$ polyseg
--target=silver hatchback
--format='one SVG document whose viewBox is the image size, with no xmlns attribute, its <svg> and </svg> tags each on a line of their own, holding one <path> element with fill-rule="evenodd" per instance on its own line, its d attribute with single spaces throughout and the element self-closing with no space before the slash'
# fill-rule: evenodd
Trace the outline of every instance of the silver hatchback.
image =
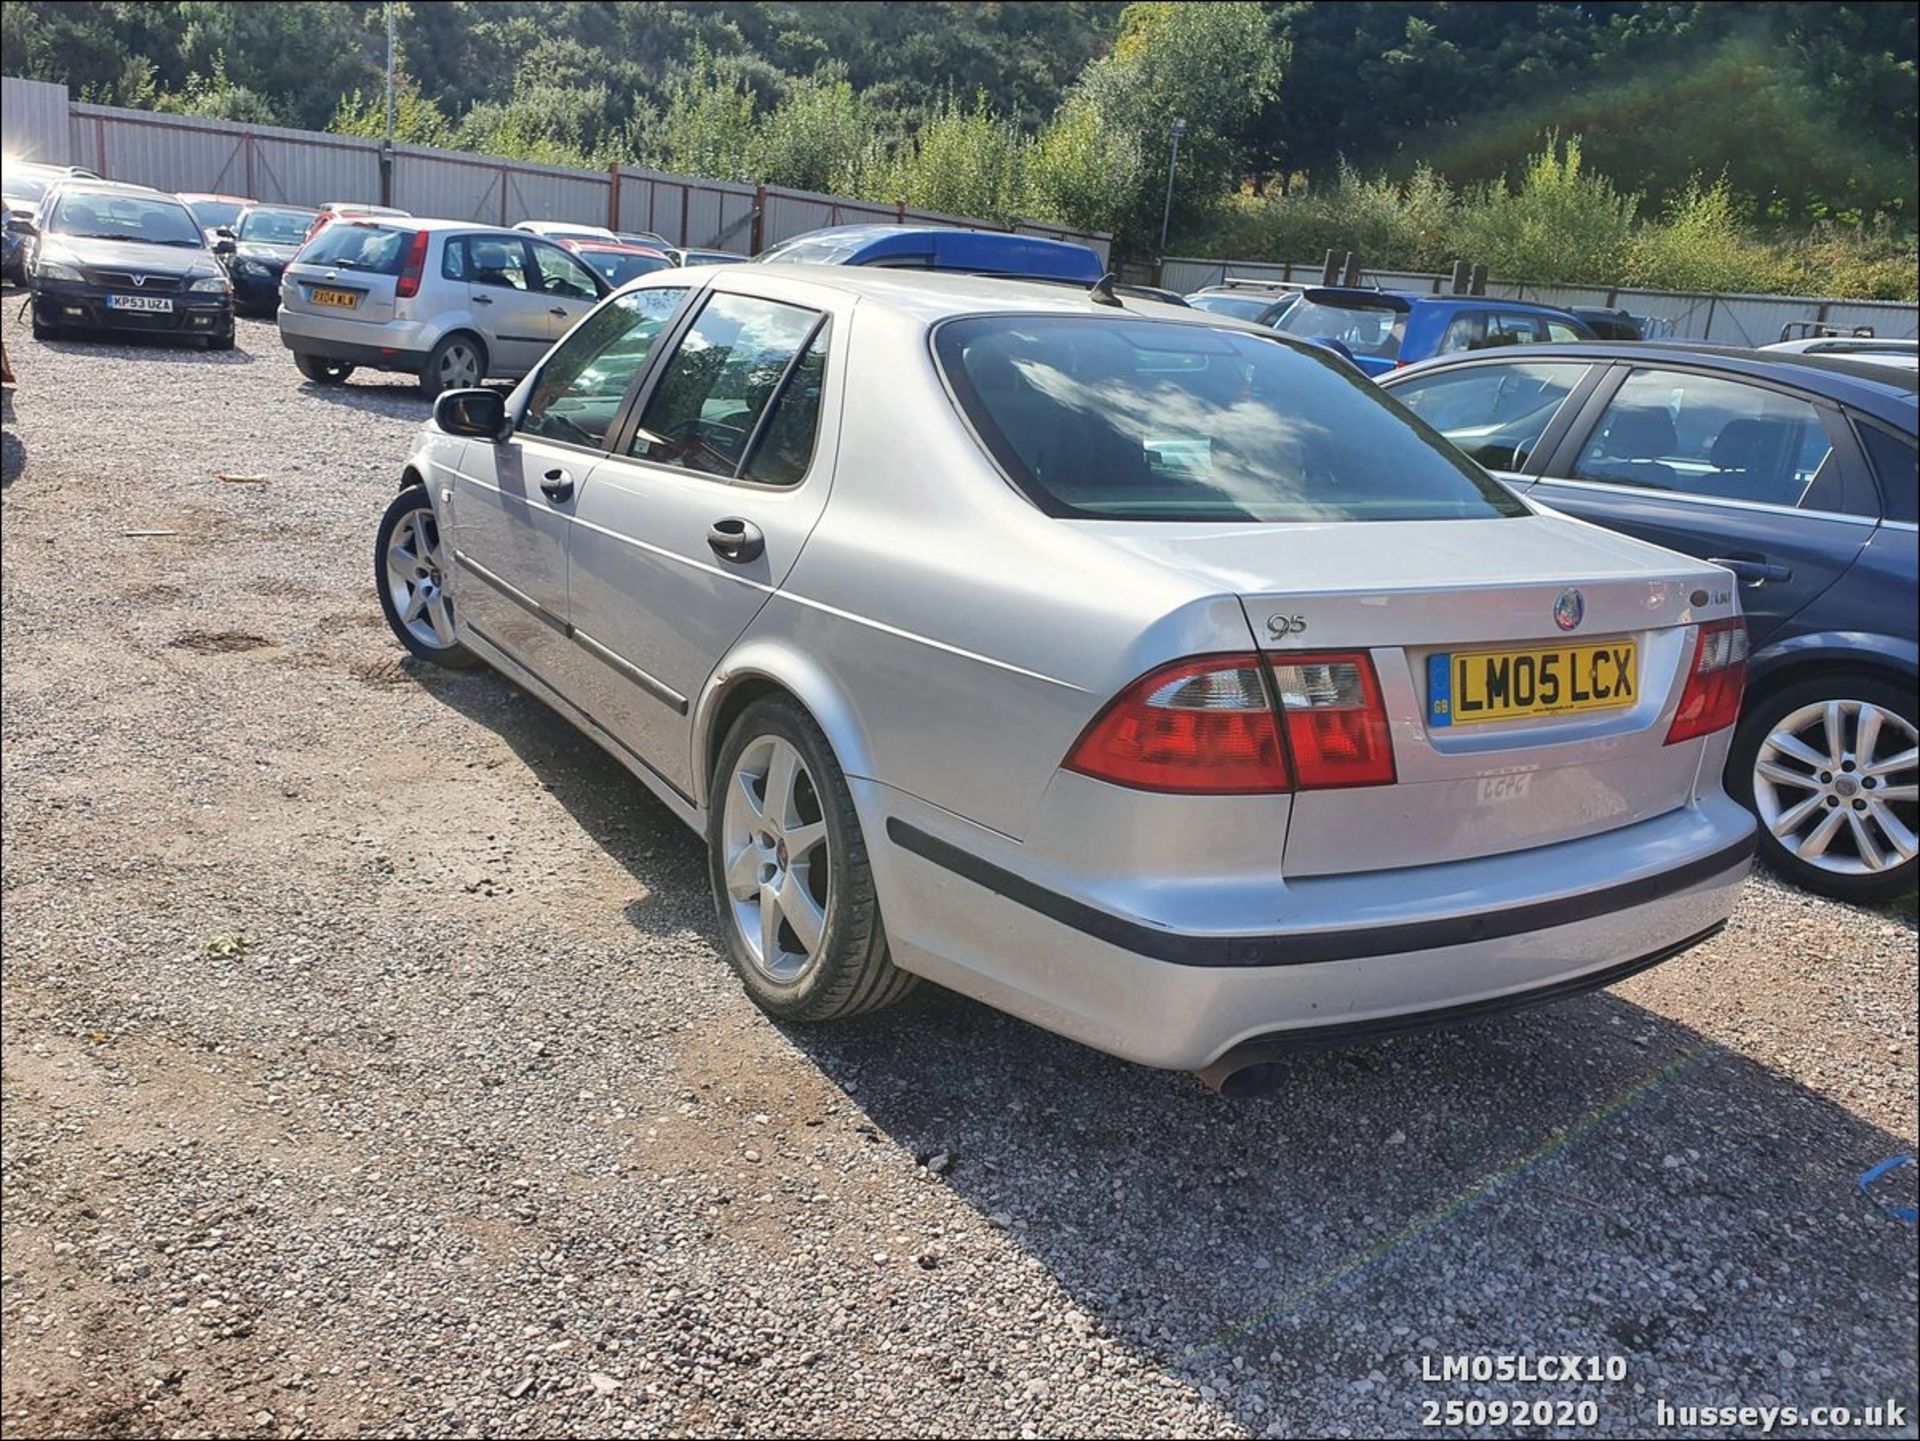
<svg viewBox="0 0 1920 1441">
<path fill-rule="evenodd" d="M 461 222 L 383 216 L 339 219 L 317 233 L 286 268 L 281 284 L 280 334 L 303 376 L 321 385 L 340 385 L 358 367 L 415 374 L 429 396 L 491 378 L 517 379 L 610 290 L 605 281 L 563 247 L 521 231 Z"/>
<path fill-rule="evenodd" d="M 507 398 L 483 389 L 442 395 L 375 540 L 376 586 L 389 622 L 410 651 L 444 665 L 490 664 L 553 705 L 705 838 L 723 947 L 753 998 L 775 1016 L 813 1022 L 876 1009 L 929 979 L 1110 1052 L 1247 1092 L 1271 1080 L 1277 1050 L 1495 1011 L 1604 984 L 1684 950 L 1724 926 L 1752 854 L 1752 822 L 1718 781 L 1744 675 L 1745 631 L 1726 571 L 1531 507 L 1331 356 L 1229 319 L 1062 286 L 861 269 L 751 266 L 647 275 L 600 306 Z"/>
</svg>

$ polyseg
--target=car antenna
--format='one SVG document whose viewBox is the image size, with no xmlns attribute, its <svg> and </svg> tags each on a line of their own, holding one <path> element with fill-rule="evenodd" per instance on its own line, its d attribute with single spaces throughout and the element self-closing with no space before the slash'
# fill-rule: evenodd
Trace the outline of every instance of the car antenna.
<svg viewBox="0 0 1920 1441">
<path fill-rule="evenodd" d="M 1114 288 L 1116 277 L 1114 273 L 1108 271 L 1090 288 L 1089 297 L 1094 303 L 1115 308 L 1124 308 L 1123 302 L 1115 292 Z"/>
</svg>

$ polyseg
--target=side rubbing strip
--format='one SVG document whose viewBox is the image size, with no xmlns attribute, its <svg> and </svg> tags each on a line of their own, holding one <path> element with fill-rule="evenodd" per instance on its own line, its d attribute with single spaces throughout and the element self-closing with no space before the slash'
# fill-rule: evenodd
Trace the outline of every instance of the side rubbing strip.
<svg viewBox="0 0 1920 1441">
<path fill-rule="evenodd" d="M 463 552 L 456 551 L 455 556 L 460 565 L 489 587 L 516 605 L 534 615 L 555 629 L 565 633 L 569 630 L 565 621 L 525 593 L 504 580 Z"/>
<path fill-rule="evenodd" d="M 574 640 L 590 654 L 681 715 L 685 715 L 690 707 L 688 699 L 583 632 L 576 629 L 570 632 Z"/>
<path fill-rule="evenodd" d="M 888 838 L 903 849 L 1047 917 L 1116 946 L 1156 960 L 1197 967 L 1278 966 L 1316 964 L 1406 953 L 1493 940 L 1568 925 L 1652 902 L 1720 877 L 1750 859 L 1756 847 L 1752 836 L 1675 869 L 1602 889 L 1482 914 L 1359 929 L 1242 936 L 1200 936 L 1177 933 L 1136 921 L 1047 889 L 894 817 L 887 824 Z"/>
</svg>

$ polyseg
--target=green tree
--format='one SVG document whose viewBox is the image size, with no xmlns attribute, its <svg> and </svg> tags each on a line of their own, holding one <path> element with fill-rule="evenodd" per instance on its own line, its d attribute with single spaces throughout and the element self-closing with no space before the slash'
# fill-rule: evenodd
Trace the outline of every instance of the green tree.
<svg viewBox="0 0 1920 1441">
<path fill-rule="evenodd" d="M 1640 197 L 1620 194 L 1608 177 L 1583 169 L 1581 140 L 1577 137 L 1562 142 L 1550 136 L 1547 147 L 1532 157 L 1517 188 L 1499 178 L 1465 200 L 1461 208 L 1457 239 L 1463 256 L 1508 279 L 1542 282 L 1583 280 L 1590 282 L 1623 273 Z"/>
</svg>

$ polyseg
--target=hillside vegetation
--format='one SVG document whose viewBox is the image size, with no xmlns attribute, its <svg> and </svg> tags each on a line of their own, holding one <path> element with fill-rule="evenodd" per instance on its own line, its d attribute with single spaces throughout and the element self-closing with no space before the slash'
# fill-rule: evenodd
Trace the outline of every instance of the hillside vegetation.
<svg viewBox="0 0 1920 1441">
<path fill-rule="evenodd" d="M 1034 217 L 1113 232 L 1122 255 L 1157 252 L 1172 121 L 1186 120 L 1168 250 L 1287 260 L 1352 248 L 1374 266 L 1437 268 L 1464 257 L 1509 278 L 1913 298 L 1916 288 L 1916 6 L 1898 3 L 1494 3 L 1484 0 L 1245 3 L 556 3 L 552 0 L 442 0 L 397 5 L 401 78 L 397 130 L 402 139 L 561 164 L 641 163 L 684 173 L 824 190 L 998 220 Z M 167 0 L 147 4 L 11 0 L 0 14 L 7 72 L 63 82 L 92 100 L 377 135 L 383 133 L 384 7 L 361 0 Z"/>
</svg>

